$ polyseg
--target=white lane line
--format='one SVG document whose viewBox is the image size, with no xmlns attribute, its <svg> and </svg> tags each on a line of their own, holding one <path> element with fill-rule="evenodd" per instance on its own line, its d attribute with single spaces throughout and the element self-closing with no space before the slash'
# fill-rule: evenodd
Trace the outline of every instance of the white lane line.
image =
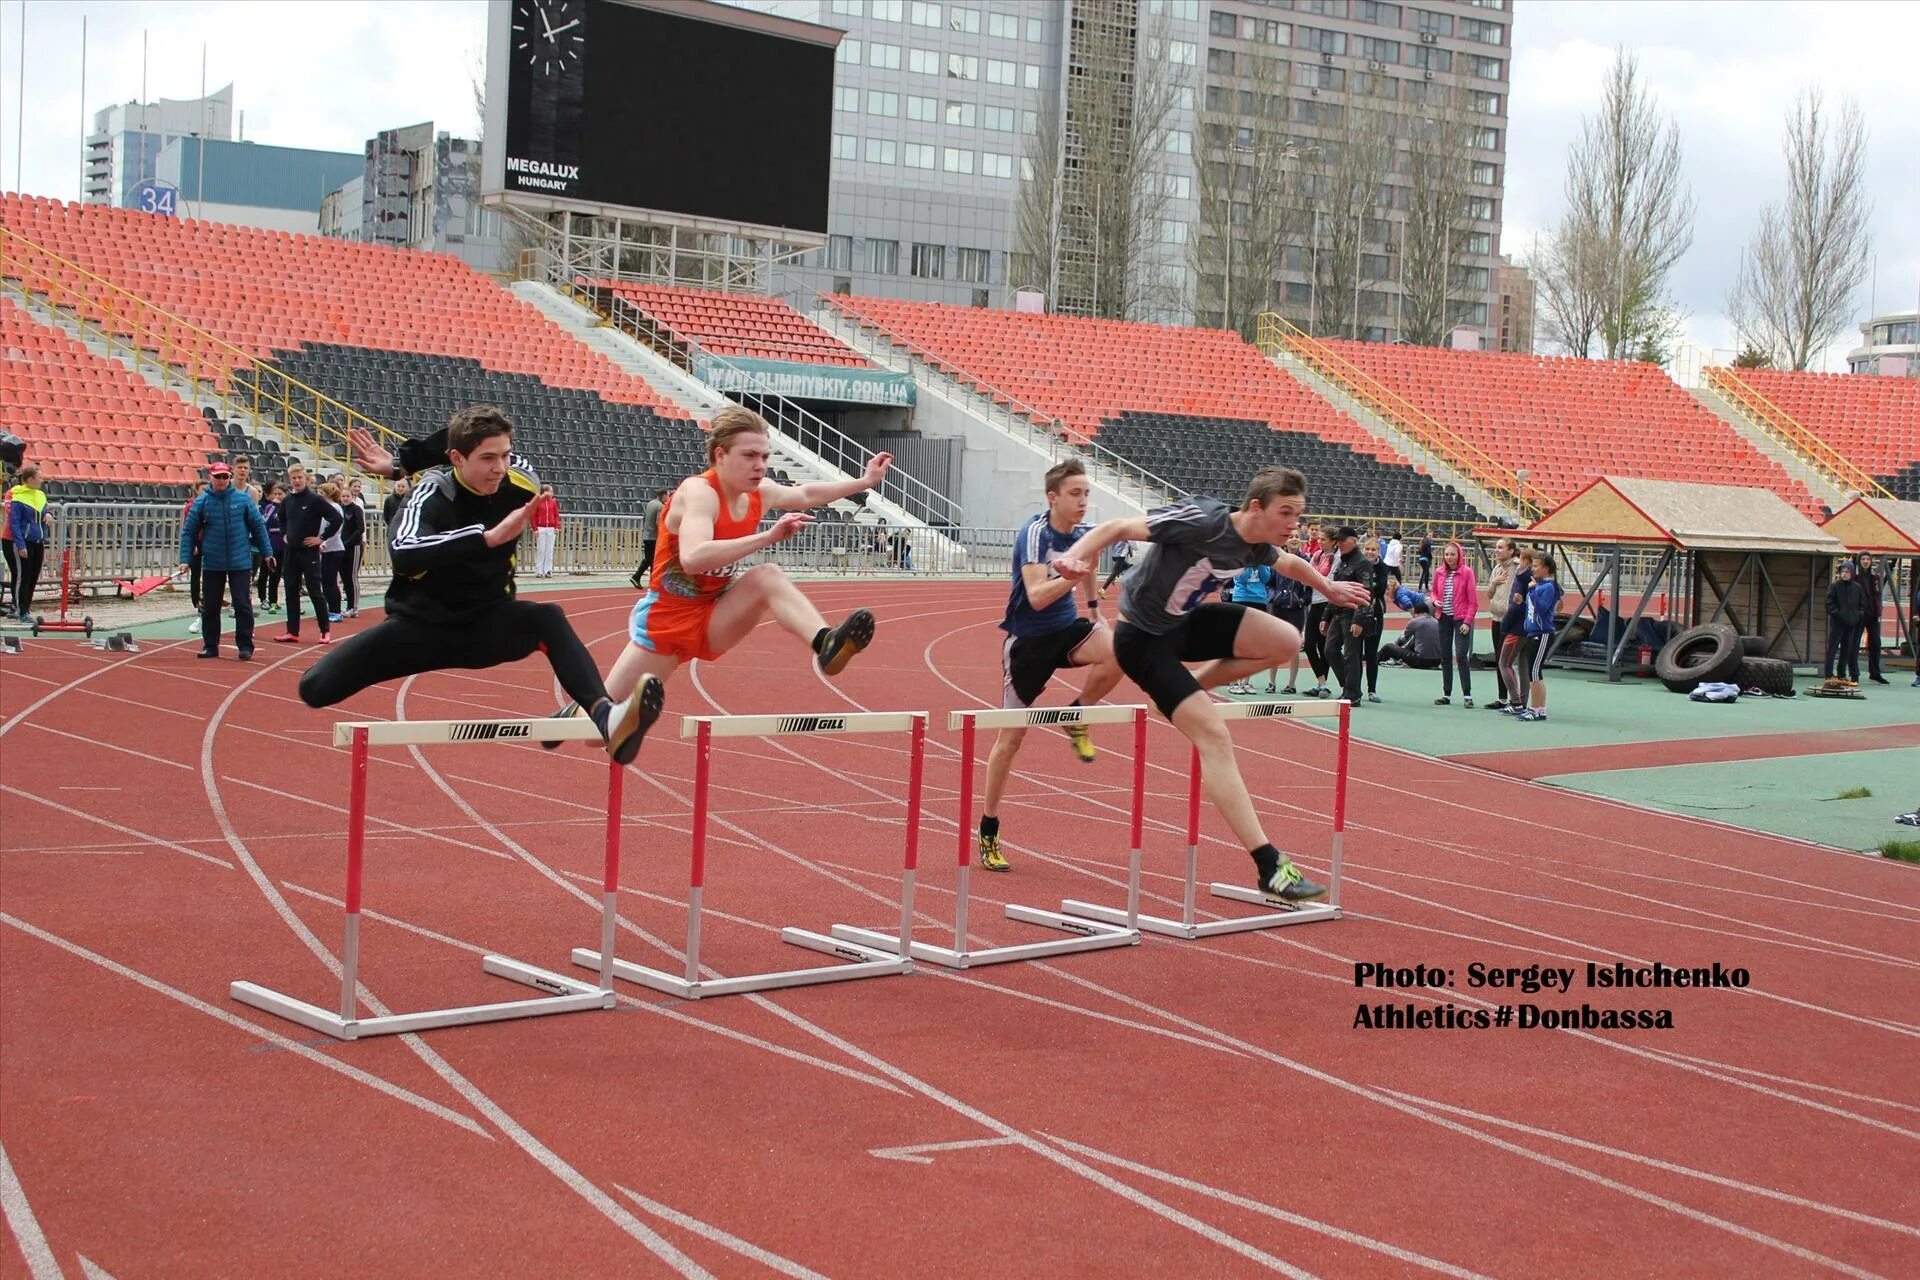
<svg viewBox="0 0 1920 1280">
<path fill-rule="evenodd" d="M 0 1207 L 27 1264 L 29 1274 L 36 1280 L 64 1280 L 64 1276 L 27 1199 L 4 1147 L 0 1144 Z"/>
<path fill-rule="evenodd" d="M 235 867 L 225 859 L 193 849 L 185 845 L 161 838 L 84 811 L 61 804 L 48 798 L 7 785 L 0 784 L 0 792 L 33 801 L 40 805 L 96 824 L 156 846 L 180 853 L 192 858 L 231 870 Z"/>
<path fill-rule="evenodd" d="M 779 1274 L 799 1280 L 829 1280 L 829 1278 L 802 1265 L 714 1226 L 680 1212 L 616 1183 L 614 1189 L 646 1211 L 691 1233 L 730 1250 Z"/>
</svg>

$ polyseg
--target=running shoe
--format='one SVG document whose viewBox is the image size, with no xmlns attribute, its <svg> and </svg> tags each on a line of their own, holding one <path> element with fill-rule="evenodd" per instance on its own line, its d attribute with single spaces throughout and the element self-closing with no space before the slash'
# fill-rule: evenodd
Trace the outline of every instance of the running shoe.
<svg viewBox="0 0 1920 1280">
<path fill-rule="evenodd" d="M 601 726 L 608 754 L 620 765 L 630 764 L 637 755 L 647 730 L 658 720 L 664 705 L 664 684 L 656 675 L 642 675 L 639 685 L 627 699 L 607 706 L 604 722 Z"/>
<path fill-rule="evenodd" d="M 570 719 L 578 717 L 583 714 L 578 704 L 572 701 L 568 701 L 552 712 L 549 718 L 554 719 Z M 558 740 L 540 741 L 539 746 L 546 750 L 554 750 L 563 744 Z"/>
<path fill-rule="evenodd" d="M 273 642 L 281 644 L 297 644 L 299 641 L 299 636 L 291 633 L 283 633 L 273 638 Z"/>
<path fill-rule="evenodd" d="M 858 609 L 848 616 L 838 627 L 822 631 L 813 642 L 817 661 L 823 675 L 835 676 L 843 670 L 854 655 L 868 647 L 874 635 L 875 621 L 871 612 L 865 609 Z"/>
<path fill-rule="evenodd" d="M 1074 753 L 1083 763 L 1092 763 L 1096 757 L 1096 750 L 1092 742 L 1089 727 L 1083 724 L 1065 725 L 1065 732 L 1069 739 Z"/>
<path fill-rule="evenodd" d="M 984 870 L 996 872 L 1010 872 L 1010 865 L 1002 851 L 999 835 L 990 836 L 980 835 L 977 843 L 979 862 Z"/>
<path fill-rule="evenodd" d="M 1371 703 L 1381 703 L 1381 697 L 1376 692 L 1367 694 L 1367 701 Z"/>
<path fill-rule="evenodd" d="M 1311 880 L 1288 858 L 1283 855 L 1273 875 L 1256 886 L 1260 892 L 1288 903 L 1300 903 L 1319 900 L 1328 894 L 1328 888 Z"/>
</svg>

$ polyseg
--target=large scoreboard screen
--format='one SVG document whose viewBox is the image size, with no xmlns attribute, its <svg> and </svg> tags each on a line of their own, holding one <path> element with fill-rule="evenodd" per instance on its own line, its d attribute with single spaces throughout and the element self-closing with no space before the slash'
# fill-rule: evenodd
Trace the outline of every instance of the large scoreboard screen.
<svg viewBox="0 0 1920 1280">
<path fill-rule="evenodd" d="M 491 0 L 484 190 L 583 206 L 613 206 L 824 235 L 827 223 L 833 76 L 838 30 L 694 0 Z"/>
</svg>

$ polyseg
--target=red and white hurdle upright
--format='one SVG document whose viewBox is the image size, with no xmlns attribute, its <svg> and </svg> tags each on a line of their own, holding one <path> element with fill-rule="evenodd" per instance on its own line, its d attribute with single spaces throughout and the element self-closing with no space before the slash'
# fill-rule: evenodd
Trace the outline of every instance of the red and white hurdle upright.
<svg viewBox="0 0 1920 1280">
<path fill-rule="evenodd" d="M 968 943 L 970 880 L 974 853 L 973 796 L 978 730 L 1132 723 L 1134 754 L 1130 832 L 1129 900 L 1137 903 L 1144 810 L 1145 756 L 1148 711 L 1144 706 L 1093 706 L 1037 709 L 973 710 L 950 712 L 948 727 L 961 732 L 954 938 L 952 947 L 917 941 L 910 944 L 913 958 L 956 969 L 1139 944 L 1138 928 L 1012 904 L 1003 907 L 1006 918 L 1062 931 L 1073 936 L 974 949 Z M 908 940 L 848 925 L 835 925 L 832 931 L 836 938 L 896 954 Z"/>
<path fill-rule="evenodd" d="M 866 712 L 838 714 L 683 717 L 680 736 L 696 739 L 696 751 L 687 935 L 683 973 L 676 974 L 613 957 L 611 934 L 604 934 L 601 950 L 575 949 L 573 963 L 682 998 L 690 999 L 908 973 L 912 970 L 909 949 L 912 934 L 927 725 L 927 712 Z M 782 930 L 783 941 L 833 956 L 847 963 L 728 977 L 703 977 L 701 962 L 702 919 L 710 796 L 712 743 L 715 738 L 835 734 L 909 733 L 910 765 L 898 934 L 887 951 L 792 926 Z"/>
<path fill-rule="evenodd" d="M 483 957 L 483 971 L 544 992 L 540 997 L 411 1013 L 359 1017 L 358 987 L 363 864 L 370 751 L 371 747 L 601 739 L 600 731 L 590 720 L 580 718 L 465 721 L 338 722 L 334 726 L 333 745 L 351 747 L 344 934 L 338 1013 L 243 980 L 231 984 L 230 998 L 343 1040 L 537 1016 L 615 1007 L 612 970 L 602 965 L 597 986 L 497 955 Z M 609 762 L 604 854 L 601 932 L 603 953 L 611 953 L 615 927 L 621 844 L 623 767 Z"/>
<path fill-rule="evenodd" d="M 1186 861 L 1181 916 L 1177 919 L 1139 913 L 1137 860 L 1125 910 L 1074 900 L 1062 902 L 1062 913 L 1186 940 L 1336 919 L 1339 915 L 1349 754 L 1351 706 L 1347 703 L 1315 700 L 1267 700 L 1217 703 L 1214 708 L 1224 720 L 1276 718 L 1338 718 L 1337 752 L 1332 817 L 1331 868 L 1328 897 L 1321 903 L 1292 904 L 1260 890 L 1216 882 L 1209 886 L 1213 896 L 1278 909 L 1258 915 L 1199 921 L 1196 909 L 1197 868 L 1203 784 L 1201 759 L 1197 749 L 1190 749 L 1186 823 Z"/>
</svg>

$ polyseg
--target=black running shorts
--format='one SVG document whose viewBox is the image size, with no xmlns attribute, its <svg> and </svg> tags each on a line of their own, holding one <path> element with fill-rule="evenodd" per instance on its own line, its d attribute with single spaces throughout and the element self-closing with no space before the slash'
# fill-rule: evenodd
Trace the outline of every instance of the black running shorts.
<svg viewBox="0 0 1920 1280">
<path fill-rule="evenodd" d="M 1162 713 L 1170 718 L 1175 708 L 1201 688 L 1185 664 L 1233 657 L 1235 638 L 1247 606 L 1229 603 L 1201 604 L 1170 632 L 1156 635 L 1123 620 L 1116 626 L 1114 640 L 1115 655 L 1124 674 L 1143 690 Z"/>
<path fill-rule="evenodd" d="M 1003 645 L 1003 708 L 1012 709 L 1030 707 L 1043 691 L 1056 670 L 1072 666 L 1072 656 L 1094 632 L 1094 622 L 1085 618 L 1079 618 L 1067 626 L 1035 636 L 1018 637 L 1009 635 Z"/>
</svg>

